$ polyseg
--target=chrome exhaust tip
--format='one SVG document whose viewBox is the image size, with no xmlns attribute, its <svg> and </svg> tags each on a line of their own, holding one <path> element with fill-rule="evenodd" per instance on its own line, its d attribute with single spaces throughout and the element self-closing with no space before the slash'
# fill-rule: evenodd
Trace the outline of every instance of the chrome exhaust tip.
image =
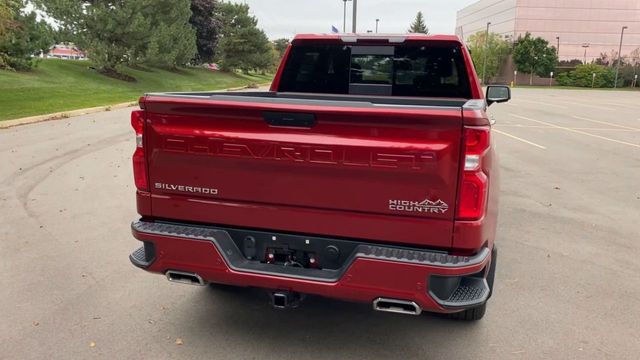
<svg viewBox="0 0 640 360">
<path fill-rule="evenodd" d="M 201 286 L 205 286 L 206 282 L 198 275 L 194 273 L 183 272 L 171 270 L 166 272 L 166 276 L 169 281 L 172 282 L 191 285 Z"/>
<path fill-rule="evenodd" d="M 377 311 L 393 313 L 398 314 L 402 314 L 418 316 L 422 313 L 421 307 L 416 303 L 412 301 L 408 301 L 395 299 L 383 298 L 378 298 L 373 301 L 373 309 Z"/>
</svg>

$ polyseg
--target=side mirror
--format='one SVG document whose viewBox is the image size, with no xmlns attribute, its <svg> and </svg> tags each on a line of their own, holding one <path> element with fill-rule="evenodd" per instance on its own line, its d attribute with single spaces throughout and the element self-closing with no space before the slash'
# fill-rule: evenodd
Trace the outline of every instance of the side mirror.
<svg viewBox="0 0 640 360">
<path fill-rule="evenodd" d="M 495 103 L 499 103 L 508 102 L 511 98 L 511 91 L 510 87 L 501 85 L 497 86 L 493 85 L 487 87 L 486 93 L 486 97 L 487 107 Z"/>
</svg>

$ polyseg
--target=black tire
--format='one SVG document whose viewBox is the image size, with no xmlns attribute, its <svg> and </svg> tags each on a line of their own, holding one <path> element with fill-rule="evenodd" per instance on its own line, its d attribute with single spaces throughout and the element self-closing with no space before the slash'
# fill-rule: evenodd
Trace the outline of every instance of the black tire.
<svg viewBox="0 0 640 360">
<path fill-rule="evenodd" d="M 494 244 L 494 247 L 492 251 L 492 259 L 490 267 L 489 272 L 487 275 L 487 283 L 489 287 L 490 291 L 489 299 L 493 294 L 494 282 L 495 278 L 496 268 L 497 263 L 498 251 L 497 247 Z"/>
<path fill-rule="evenodd" d="M 448 317 L 454 320 L 465 321 L 476 321 L 481 320 L 484 316 L 486 312 L 487 305 L 486 303 L 482 305 L 460 312 L 448 315 L 450 316 Z M 489 271 L 486 278 L 490 291 L 489 298 L 493 293 L 493 288 L 495 276 L 498 252 L 496 247 L 494 246 L 492 253 L 492 260 L 490 266 Z"/>
<path fill-rule="evenodd" d="M 476 321 L 481 320 L 484 316 L 486 312 L 486 304 L 460 312 L 448 315 L 450 319 L 461 321 Z"/>
<path fill-rule="evenodd" d="M 220 291 L 231 292 L 236 291 L 243 288 L 241 288 L 234 286 L 225 284 L 213 283 L 209 283 L 208 285 L 209 289 Z"/>
</svg>

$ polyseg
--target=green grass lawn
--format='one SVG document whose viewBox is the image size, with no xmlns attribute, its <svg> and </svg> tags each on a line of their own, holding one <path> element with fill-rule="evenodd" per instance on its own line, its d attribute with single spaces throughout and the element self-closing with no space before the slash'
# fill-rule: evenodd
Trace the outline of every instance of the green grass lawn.
<svg viewBox="0 0 640 360">
<path fill-rule="evenodd" d="M 137 100 L 140 96 L 147 92 L 174 91 L 194 91 L 217 90 L 235 87 L 245 86 L 251 83 L 259 84 L 271 82 L 272 76 L 254 75 L 242 75 L 234 73 L 213 72 L 203 68 L 194 68 L 182 69 L 175 72 L 157 69 L 141 70 L 127 68 L 123 72 L 136 78 L 137 82 L 131 83 L 106 77 L 90 69 L 91 63 L 84 61 L 72 61 L 45 59 L 32 72 L 13 72 L 0 70 L 0 121 L 24 117 L 120 103 Z"/>
</svg>

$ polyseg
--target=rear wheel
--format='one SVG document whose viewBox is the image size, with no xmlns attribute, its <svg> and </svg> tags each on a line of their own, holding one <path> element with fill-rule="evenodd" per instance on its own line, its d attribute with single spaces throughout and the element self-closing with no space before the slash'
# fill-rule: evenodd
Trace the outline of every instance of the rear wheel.
<svg viewBox="0 0 640 360">
<path fill-rule="evenodd" d="M 218 283 L 209 283 L 209 288 L 216 290 L 227 291 L 233 291 L 239 289 L 239 287 L 231 285 L 224 284 Z"/>
<path fill-rule="evenodd" d="M 460 312 L 448 315 L 450 319 L 464 321 L 476 321 L 481 320 L 484 316 L 486 312 L 486 304 Z"/>
<path fill-rule="evenodd" d="M 454 320 L 467 321 L 476 321 L 481 320 L 484 316 L 486 312 L 487 304 L 485 304 L 460 312 L 448 315 L 450 316 L 448 317 Z M 486 278 L 490 291 L 489 297 L 492 295 L 497 261 L 497 249 L 494 244 L 492 252 L 492 257 L 491 262 L 488 273 Z"/>
</svg>

